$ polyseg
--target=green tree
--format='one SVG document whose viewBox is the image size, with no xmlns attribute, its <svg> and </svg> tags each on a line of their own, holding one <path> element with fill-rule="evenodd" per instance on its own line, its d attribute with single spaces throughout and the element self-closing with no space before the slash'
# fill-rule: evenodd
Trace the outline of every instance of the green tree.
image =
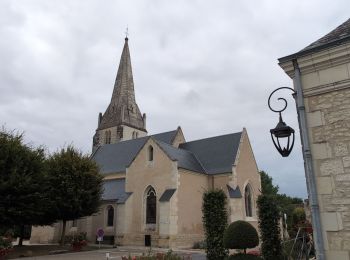
<svg viewBox="0 0 350 260">
<path fill-rule="evenodd" d="M 261 182 L 261 186 L 262 190 L 261 189 L 262 194 L 268 195 L 266 194 L 273 195 L 277 195 L 278 193 L 279 187 L 274 185 L 273 185 L 272 181 L 273 181 L 272 177 L 269 176 L 266 172 L 262 171 L 260 171 Z"/>
<path fill-rule="evenodd" d="M 262 243 L 261 248 L 262 254 L 265 259 L 276 259 L 274 260 L 282 259 L 282 248 L 281 243 L 279 222 L 280 216 L 277 204 L 276 197 L 271 195 L 267 195 L 261 194 L 258 198 L 257 202 L 259 214 L 259 226 Z"/>
<path fill-rule="evenodd" d="M 47 184 L 47 178 L 45 168 L 45 156 L 43 148 L 34 148 L 24 143 L 22 134 L 7 131 L 3 128 L 0 132 L 0 222 L 0 226 L 11 228 L 18 225 L 19 231 L 19 245 L 22 245 L 25 225 L 44 225 L 51 224 L 56 220 L 51 213 L 51 203 L 47 195 L 50 189 Z"/>
<path fill-rule="evenodd" d="M 263 195 L 267 195 L 274 196 L 276 200 L 277 205 L 279 212 L 283 213 L 287 215 L 287 222 L 288 230 L 290 233 L 292 226 L 292 215 L 293 211 L 296 207 L 300 207 L 300 205 L 303 205 L 303 200 L 300 198 L 287 196 L 286 194 L 278 194 L 279 188 L 280 187 L 273 185 L 273 178 L 269 176 L 266 172 L 262 171 L 260 171 L 261 180 L 262 192 Z"/>
<path fill-rule="evenodd" d="M 223 240 L 224 233 L 227 226 L 227 218 L 228 218 L 226 206 L 226 197 L 225 193 L 221 190 L 216 189 L 214 190 L 206 191 L 203 195 L 203 202 L 202 207 L 204 228 L 205 230 L 207 259 L 212 260 L 225 259 L 229 251 L 224 247 Z"/>
<path fill-rule="evenodd" d="M 63 225 L 60 243 L 64 245 L 64 240 L 66 225 L 67 221 L 72 220 L 91 215 L 98 212 L 101 200 L 102 190 L 102 177 L 98 171 L 98 167 L 95 162 L 91 160 L 88 156 L 83 154 L 72 146 L 68 146 L 60 151 L 53 154 L 47 161 L 49 172 L 49 179 L 52 190 L 51 192 L 52 198 L 56 205 L 55 211 L 58 220 L 62 220 Z"/>
</svg>

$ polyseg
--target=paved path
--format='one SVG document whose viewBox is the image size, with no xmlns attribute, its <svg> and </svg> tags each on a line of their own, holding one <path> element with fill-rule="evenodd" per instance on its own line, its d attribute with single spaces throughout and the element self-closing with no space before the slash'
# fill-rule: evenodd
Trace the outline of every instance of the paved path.
<svg viewBox="0 0 350 260">
<path fill-rule="evenodd" d="M 93 251 L 89 251 L 73 253 L 69 253 L 56 255 L 52 255 L 33 257 L 26 257 L 25 260 L 46 260 L 44 259 L 51 260 L 106 260 L 106 253 L 110 253 L 111 256 L 116 257 L 115 260 L 121 260 L 121 256 L 128 256 L 129 254 L 133 255 L 141 255 L 142 252 L 147 253 L 149 249 L 144 247 L 120 247 L 116 248 L 106 248 Z M 174 250 L 174 252 L 180 255 L 186 255 L 190 254 L 192 256 L 192 260 L 206 260 L 205 253 L 201 251 L 187 250 Z M 168 249 L 160 248 L 153 248 L 152 251 L 157 252 L 167 252 Z M 24 258 L 16 258 L 22 260 Z"/>
</svg>

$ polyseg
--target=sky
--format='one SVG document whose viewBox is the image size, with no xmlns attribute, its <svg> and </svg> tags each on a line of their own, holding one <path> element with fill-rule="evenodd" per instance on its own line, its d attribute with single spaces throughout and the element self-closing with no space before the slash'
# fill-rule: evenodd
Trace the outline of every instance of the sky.
<svg viewBox="0 0 350 260">
<path fill-rule="evenodd" d="M 268 96 L 275 89 L 283 86 L 292 87 L 292 81 L 279 66 L 277 59 L 295 53 L 321 37 L 348 19 L 349 0 L 307 0 L 303 1 L 279 0 L 192 0 L 169 1 L 165 0 L 123 1 L 113 0 L 53 0 L 49 1 L 15 0 L 1 0 L 0 5 L 0 125 L 9 130 L 24 132 L 26 142 L 36 146 L 44 145 L 50 153 L 71 143 L 85 153 L 91 152 L 92 138 L 97 126 L 98 113 L 105 111 L 110 100 L 127 27 L 129 32 L 129 43 L 137 102 L 142 113 L 147 113 L 147 129 L 150 134 L 173 130 L 181 125 L 187 141 L 236 132 L 247 129 L 250 140 L 259 169 L 266 171 L 280 188 L 280 192 L 305 198 L 307 194 L 295 104 L 289 92 L 285 92 L 281 95 L 289 100 L 289 105 L 283 116 L 284 121 L 296 130 L 296 145 L 290 156 L 282 159 L 273 146 L 269 131 L 278 123 L 278 115 L 270 111 L 267 105 Z M 273 102 L 277 108 L 279 103 Z"/>
</svg>

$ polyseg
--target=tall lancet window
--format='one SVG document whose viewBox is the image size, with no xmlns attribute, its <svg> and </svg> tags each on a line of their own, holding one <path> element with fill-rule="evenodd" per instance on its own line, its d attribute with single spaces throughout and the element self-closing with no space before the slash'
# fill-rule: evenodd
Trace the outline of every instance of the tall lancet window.
<svg viewBox="0 0 350 260">
<path fill-rule="evenodd" d="M 155 224 L 156 222 L 156 194 L 154 189 L 152 188 L 151 187 L 147 193 L 146 202 L 146 224 Z"/>
<path fill-rule="evenodd" d="M 153 147 L 150 145 L 148 148 L 148 161 L 153 161 Z"/>
<path fill-rule="evenodd" d="M 114 210 L 113 206 L 108 206 L 107 209 L 107 226 L 113 226 L 114 224 Z"/>
<path fill-rule="evenodd" d="M 105 133 L 105 144 L 110 144 L 111 142 L 111 131 L 109 130 L 108 129 Z"/>
<path fill-rule="evenodd" d="M 251 188 L 249 184 L 247 184 L 245 188 L 245 204 L 246 216 L 248 217 L 252 217 L 252 193 Z"/>
</svg>

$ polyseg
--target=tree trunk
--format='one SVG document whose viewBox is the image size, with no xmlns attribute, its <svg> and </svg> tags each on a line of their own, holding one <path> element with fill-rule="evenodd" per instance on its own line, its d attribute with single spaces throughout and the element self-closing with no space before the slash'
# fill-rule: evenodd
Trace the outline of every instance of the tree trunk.
<svg viewBox="0 0 350 260">
<path fill-rule="evenodd" d="M 63 224 L 62 227 L 62 231 L 61 235 L 60 244 L 62 247 L 64 244 L 65 233 L 66 225 L 66 220 L 63 220 L 62 223 Z"/>
<path fill-rule="evenodd" d="M 244 254 L 246 254 L 246 249 L 244 249 Z"/>
<path fill-rule="evenodd" d="M 24 228 L 24 225 L 20 225 L 20 234 L 19 239 L 18 246 L 22 246 L 23 244 L 24 230 L 25 226 Z"/>
</svg>

